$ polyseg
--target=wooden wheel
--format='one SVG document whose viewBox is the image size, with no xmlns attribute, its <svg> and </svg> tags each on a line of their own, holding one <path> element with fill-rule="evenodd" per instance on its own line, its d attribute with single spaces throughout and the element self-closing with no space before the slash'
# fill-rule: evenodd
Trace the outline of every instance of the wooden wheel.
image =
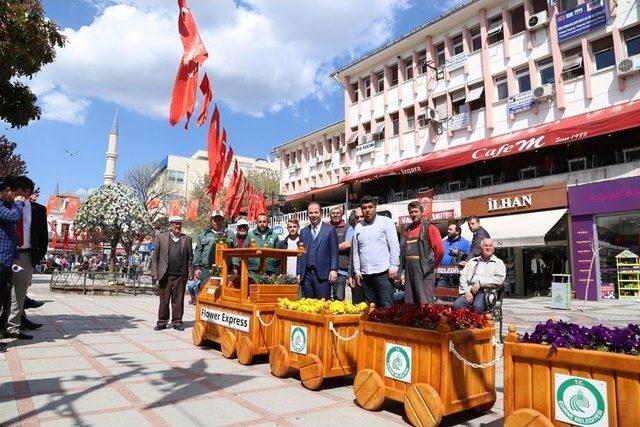
<svg viewBox="0 0 640 427">
<path fill-rule="evenodd" d="M 549 419 L 539 412 L 533 409 L 527 408 L 522 408 L 513 412 L 505 421 L 504 427 L 553 427 L 553 423 Z"/>
<path fill-rule="evenodd" d="M 384 383 L 381 377 L 374 371 L 370 369 L 365 369 L 358 372 L 355 378 L 354 385 L 354 394 L 359 405 L 365 409 L 372 411 L 379 409 L 384 401 L 385 398 Z"/>
<path fill-rule="evenodd" d="M 302 357 L 300 361 L 300 375 L 303 386 L 311 390 L 319 390 L 324 378 L 323 371 L 323 364 L 317 355 L 313 354 L 309 354 Z"/>
<path fill-rule="evenodd" d="M 231 359 L 236 356 L 236 338 L 234 333 L 230 331 L 226 331 L 222 336 L 220 340 L 221 347 L 222 353 L 225 358 Z"/>
<path fill-rule="evenodd" d="M 404 405 L 406 414 L 411 424 L 417 427 L 430 427 L 439 425 L 443 417 L 444 409 L 441 399 L 435 389 L 430 385 L 423 383 L 419 383 L 410 386 L 405 393 Z"/>
<path fill-rule="evenodd" d="M 194 345 L 199 346 L 203 345 L 203 344 L 205 340 L 205 328 L 203 324 L 197 321 L 194 324 L 192 331 L 192 337 Z"/>
<path fill-rule="evenodd" d="M 282 378 L 286 376 L 290 365 L 290 357 L 288 352 L 284 346 L 280 345 L 276 345 L 271 351 L 269 357 L 269 361 L 272 374 L 277 377 Z"/>
<path fill-rule="evenodd" d="M 248 336 L 243 336 L 238 340 L 237 349 L 237 354 L 239 363 L 243 365 L 249 365 L 253 359 L 254 353 L 253 344 L 251 340 Z"/>
</svg>

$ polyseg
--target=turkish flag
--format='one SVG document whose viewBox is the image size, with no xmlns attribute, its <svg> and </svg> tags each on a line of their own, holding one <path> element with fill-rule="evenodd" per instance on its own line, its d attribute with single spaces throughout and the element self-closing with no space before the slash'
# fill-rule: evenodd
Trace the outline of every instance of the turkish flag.
<svg viewBox="0 0 640 427">
<path fill-rule="evenodd" d="M 227 148 L 226 143 L 226 130 L 223 128 L 222 134 L 219 141 L 218 145 L 218 149 L 215 153 L 214 158 L 214 170 L 210 169 L 210 180 L 208 189 L 207 193 L 212 195 L 212 199 L 216 200 L 215 199 L 218 189 L 219 176 L 221 172 L 226 155 Z"/>
<path fill-rule="evenodd" d="M 202 126 L 205 122 L 207 118 L 209 105 L 213 98 L 213 93 L 209 81 L 207 74 L 205 73 L 200 85 L 200 89 L 203 97 L 200 112 L 197 121 L 198 126 Z"/>
<path fill-rule="evenodd" d="M 176 200 L 171 200 L 169 201 L 168 212 L 168 216 L 179 216 L 180 214 L 181 207 L 182 201 L 178 199 Z"/>
<path fill-rule="evenodd" d="M 217 168 L 217 155 L 219 151 L 220 133 L 219 135 L 220 123 L 220 113 L 216 104 L 209 126 L 207 138 L 207 148 L 209 172 L 209 178 L 213 177 Z M 209 187 L 208 186 L 207 192 L 208 194 Z"/>
<path fill-rule="evenodd" d="M 188 128 L 189 121 L 194 109 L 198 80 L 198 70 L 207 58 L 208 54 L 200 37 L 192 14 L 187 5 L 186 0 L 178 0 L 178 5 L 180 10 L 178 22 L 178 28 L 183 46 L 183 54 L 174 85 L 170 107 L 169 121 L 171 126 L 173 126 L 180 121 L 186 113 L 187 118 L 187 122 L 184 128 Z"/>
<path fill-rule="evenodd" d="M 432 216 L 433 203 L 433 199 L 435 194 L 435 189 L 430 189 L 423 192 L 418 192 L 417 195 L 418 200 L 423 206 L 423 219 L 430 220 Z"/>
<path fill-rule="evenodd" d="M 231 181 L 226 193 L 223 199 L 225 202 L 225 211 L 228 218 L 233 212 L 233 207 L 235 200 L 236 194 L 240 181 L 239 167 L 236 159 L 234 162 L 234 168 Z"/>
<path fill-rule="evenodd" d="M 187 207 L 186 216 L 185 220 L 196 220 L 197 218 L 200 201 L 200 199 L 196 198 L 190 201 Z"/>
<path fill-rule="evenodd" d="M 153 199 L 148 202 L 147 207 L 148 210 L 158 209 L 160 205 L 160 200 L 158 199 Z"/>
<path fill-rule="evenodd" d="M 214 195 L 215 196 L 219 190 L 223 187 L 224 181 L 230 166 L 233 156 L 233 148 L 229 146 L 224 161 L 220 166 L 217 176 L 218 176 L 218 181 L 216 185 L 216 189 Z"/>
<path fill-rule="evenodd" d="M 74 219 L 77 213 L 79 206 L 79 200 L 75 198 L 69 198 L 63 214 L 63 219 Z"/>
<path fill-rule="evenodd" d="M 189 121 L 194 109 L 197 89 L 198 77 L 198 70 L 199 66 L 197 62 L 191 61 L 185 63 L 181 61 L 176 77 L 170 107 L 169 122 L 172 127 L 180 121 L 186 113 L 187 119 L 185 128 L 188 128 Z"/>
<path fill-rule="evenodd" d="M 235 200 L 234 198 L 234 202 L 232 214 L 233 217 L 237 216 L 240 212 L 242 208 L 243 204 L 243 199 L 245 194 L 246 188 L 246 180 L 242 176 L 240 180 L 239 191 L 237 192 L 237 196 Z"/>
</svg>

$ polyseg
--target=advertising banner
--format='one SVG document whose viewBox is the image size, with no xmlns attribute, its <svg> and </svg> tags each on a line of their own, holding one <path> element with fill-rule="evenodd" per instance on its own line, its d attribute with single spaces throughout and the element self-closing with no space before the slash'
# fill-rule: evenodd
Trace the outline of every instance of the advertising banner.
<svg viewBox="0 0 640 427">
<path fill-rule="evenodd" d="M 470 121 L 470 116 L 468 112 L 464 112 L 451 117 L 448 120 L 448 130 L 453 131 L 461 129 L 465 129 L 469 127 Z"/>
<path fill-rule="evenodd" d="M 514 114 L 520 112 L 529 110 L 535 108 L 536 104 L 536 101 L 533 96 L 533 92 L 530 90 L 515 95 L 508 98 L 508 114 Z"/>
<path fill-rule="evenodd" d="M 449 58 L 445 62 L 445 71 L 452 71 L 459 68 L 463 67 L 466 63 L 467 59 L 467 54 L 464 52 L 462 52 Z"/>
<path fill-rule="evenodd" d="M 579 5 L 571 10 L 561 12 L 556 15 L 557 30 L 558 36 L 558 41 L 562 42 L 580 36 L 600 27 L 605 26 L 607 22 L 607 17 L 606 8 L 604 0 L 594 0 Z"/>
</svg>

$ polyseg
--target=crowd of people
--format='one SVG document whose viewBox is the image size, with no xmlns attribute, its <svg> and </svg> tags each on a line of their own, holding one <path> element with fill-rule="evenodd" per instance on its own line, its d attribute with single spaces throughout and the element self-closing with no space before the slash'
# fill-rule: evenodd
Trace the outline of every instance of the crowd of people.
<svg viewBox="0 0 640 427">
<path fill-rule="evenodd" d="M 365 195 L 346 221 L 341 207 L 331 208 L 328 220 L 323 220 L 321 207 L 316 201 L 308 204 L 307 213 L 310 224 L 301 229 L 298 219 L 292 218 L 287 221 L 287 234 L 282 240 L 269 226 L 269 218 L 266 212 L 258 215 L 255 229 L 249 231 L 249 223 L 241 218 L 237 223 L 235 232 L 229 229 L 221 211 L 212 212 L 209 228 L 196 236 L 194 250 L 191 237 L 182 234 L 182 217 L 169 217 L 169 231 L 156 236 L 150 265 L 152 279 L 159 281 L 160 305 L 155 330 L 166 329 L 170 323 L 174 329 L 183 330 L 182 316 L 185 288 L 189 291 L 192 305 L 201 285 L 210 278 L 215 259 L 216 243 L 222 240 L 230 247 L 239 248 L 252 246 L 296 250 L 301 246 L 305 249 L 303 255 L 289 257 L 283 266 L 274 258 L 265 259 L 262 271 L 268 274 L 288 274 L 298 277 L 302 297 L 344 300 L 348 286 L 354 303 L 364 302 L 386 308 L 399 300 L 409 303 L 436 303 L 436 287 L 457 287 L 457 295 L 452 308 L 470 308 L 478 312 L 485 311 L 485 290 L 503 285 L 506 275 L 506 265 L 494 254 L 495 248 L 489 234 L 481 225 L 479 217 L 471 216 L 467 220 L 474 239 L 470 242 L 463 238 L 459 224 L 450 224 L 444 239 L 435 223 L 425 217 L 423 204 L 415 201 L 409 203 L 407 208 L 411 222 L 399 234 L 392 219 L 377 212 L 377 201 L 372 197 Z M 248 260 L 248 271 L 257 273 L 260 268 L 259 258 Z M 232 259 L 233 273 L 237 274 L 240 260 Z"/>
<path fill-rule="evenodd" d="M 36 267 L 46 254 L 48 246 L 48 233 L 45 207 L 37 202 L 38 193 L 35 188 L 34 182 L 26 176 L 10 177 L 0 180 L 0 333 L 6 338 L 29 339 L 34 338 L 22 330 L 36 330 L 43 325 L 30 321 L 25 314 L 25 309 L 42 306 L 43 302 L 35 301 L 26 296 Z"/>
</svg>

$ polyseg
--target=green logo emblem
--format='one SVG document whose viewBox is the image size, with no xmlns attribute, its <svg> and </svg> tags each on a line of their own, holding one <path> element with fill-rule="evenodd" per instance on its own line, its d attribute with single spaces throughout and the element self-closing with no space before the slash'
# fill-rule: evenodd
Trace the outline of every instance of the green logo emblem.
<svg viewBox="0 0 640 427">
<path fill-rule="evenodd" d="M 291 351 L 302 354 L 306 354 L 307 341 L 306 334 L 306 329 L 299 326 L 293 326 L 291 332 L 290 340 L 291 342 Z"/>
<path fill-rule="evenodd" d="M 557 405 L 563 414 L 570 422 L 580 426 L 590 426 L 598 424 L 602 421 L 606 414 L 605 398 L 599 389 L 592 384 L 590 380 L 576 377 L 570 377 L 559 383 L 556 395 Z"/>
<path fill-rule="evenodd" d="M 400 380 L 405 380 L 411 369 L 411 360 L 404 348 L 395 345 L 387 348 L 386 359 L 386 370 L 390 375 L 393 378 Z"/>
</svg>

